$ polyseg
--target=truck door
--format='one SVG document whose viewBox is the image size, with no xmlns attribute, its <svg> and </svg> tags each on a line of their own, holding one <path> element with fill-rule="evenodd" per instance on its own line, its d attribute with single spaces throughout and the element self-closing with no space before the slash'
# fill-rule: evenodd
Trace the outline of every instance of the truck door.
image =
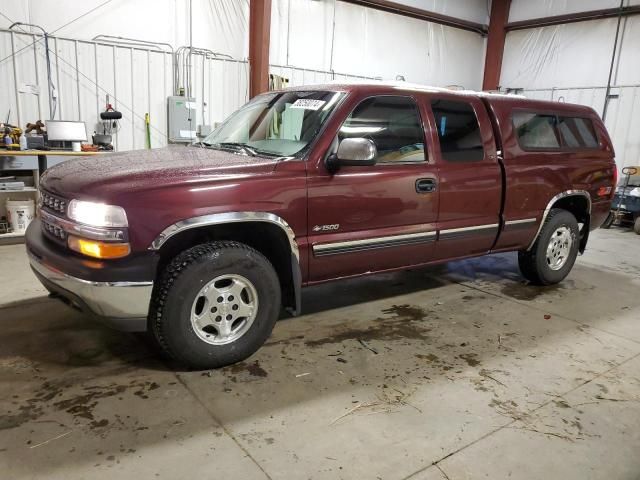
<svg viewBox="0 0 640 480">
<path fill-rule="evenodd" d="M 442 94 L 431 96 L 429 100 L 429 117 L 433 124 L 431 131 L 436 152 L 436 160 L 438 165 L 440 205 L 438 220 L 438 237 L 435 254 L 439 260 L 487 252 L 492 248 L 499 230 L 502 195 L 502 173 L 497 157 L 496 148 L 490 119 L 482 101 L 478 97 Z"/>
<path fill-rule="evenodd" d="M 424 127 L 425 107 L 419 107 L 416 97 L 395 94 L 353 98 L 346 109 L 348 113 L 335 132 L 338 142 L 346 138 L 367 138 L 374 142 L 378 151 L 377 162 L 374 166 L 344 166 L 334 173 L 329 173 L 321 160 L 308 171 L 308 186 L 309 278 L 311 282 L 422 263 L 432 260 L 436 234 L 435 229 L 438 209 L 437 178 L 436 166 L 426 145 Z"/>
</svg>

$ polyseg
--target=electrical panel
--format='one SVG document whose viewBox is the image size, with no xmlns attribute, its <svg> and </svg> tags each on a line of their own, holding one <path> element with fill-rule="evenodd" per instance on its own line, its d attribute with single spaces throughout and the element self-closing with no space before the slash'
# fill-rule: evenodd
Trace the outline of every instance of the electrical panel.
<svg viewBox="0 0 640 480">
<path fill-rule="evenodd" d="M 167 98 L 168 114 L 168 134 L 169 142 L 174 143 L 190 143 L 196 140 L 197 134 L 197 106 L 196 99 L 183 96 L 171 96 Z"/>
</svg>

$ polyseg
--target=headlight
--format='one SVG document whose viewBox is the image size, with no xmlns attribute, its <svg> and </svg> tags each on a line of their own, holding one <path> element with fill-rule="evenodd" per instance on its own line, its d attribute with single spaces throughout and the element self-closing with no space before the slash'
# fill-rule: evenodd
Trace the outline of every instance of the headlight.
<svg viewBox="0 0 640 480">
<path fill-rule="evenodd" d="M 76 200 L 74 199 L 69 203 L 68 210 L 68 217 L 82 224 L 98 227 L 127 227 L 128 224 L 125 210 L 121 207 L 92 202 Z"/>
</svg>

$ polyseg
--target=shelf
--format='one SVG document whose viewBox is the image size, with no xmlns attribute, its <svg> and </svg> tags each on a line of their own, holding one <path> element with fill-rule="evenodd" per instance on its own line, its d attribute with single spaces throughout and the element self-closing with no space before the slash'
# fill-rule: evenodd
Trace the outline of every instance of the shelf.
<svg viewBox="0 0 640 480">
<path fill-rule="evenodd" d="M 25 233 L 19 232 L 11 232 L 9 233 L 0 233 L 0 239 L 5 238 L 17 238 L 24 237 L 25 235 Z"/>
<path fill-rule="evenodd" d="M 37 189 L 33 187 L 26 187 L 20 190 L 8 190 L 0 189 L 0 194 L 5 193 L 11 194 L 12 193 L 32 192 L 37 192 Z"/>
</svg>

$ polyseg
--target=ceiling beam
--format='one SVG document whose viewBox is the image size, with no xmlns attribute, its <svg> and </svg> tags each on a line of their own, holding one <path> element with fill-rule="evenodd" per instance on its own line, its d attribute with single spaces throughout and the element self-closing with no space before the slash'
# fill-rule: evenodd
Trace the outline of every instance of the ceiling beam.
<svg viewBox="0 0 640 480">
<path fill-rule="evenodd" d="M 490 19 L 486 49 L 485 62 L 483 80 L 483 90 L 497 90 L 499 86 L 506 34 L 506 30 L 511 2 L 511 0 L 493 0 L 491 6 Z"/>
<path fill-rule="evenodd" d="M 340 0 L 345 2 L 400 15 L 427 21 L 447 26 L 477 33 L 483 36 L 487 34 L 487 26 L 482 24 L 461 19 L 405 5 L 393 1 L 385 0 Z"/>
<path fill-rule="evenodd" d="M 271 8 L 272 4 L 271 0 L 250 0 L 249 25 L 249 55 L 250 77 L 249 93 L 251 98 L 269 89 L 269 54 L 270 42 Z"/>
<path fill-rule="evenodd" d="M 612 18 L 618 17 L 619 15 L 626 16 L 636 15 L 640 14 L 640 5 L 617 8 L 613 8 L 596 10 L 553 16 L 530 19 L 521 21 L 511 22 L 506 25 L 506 30 L 511 31 L 543 27 L 601 19 Z"/>
</svg>

